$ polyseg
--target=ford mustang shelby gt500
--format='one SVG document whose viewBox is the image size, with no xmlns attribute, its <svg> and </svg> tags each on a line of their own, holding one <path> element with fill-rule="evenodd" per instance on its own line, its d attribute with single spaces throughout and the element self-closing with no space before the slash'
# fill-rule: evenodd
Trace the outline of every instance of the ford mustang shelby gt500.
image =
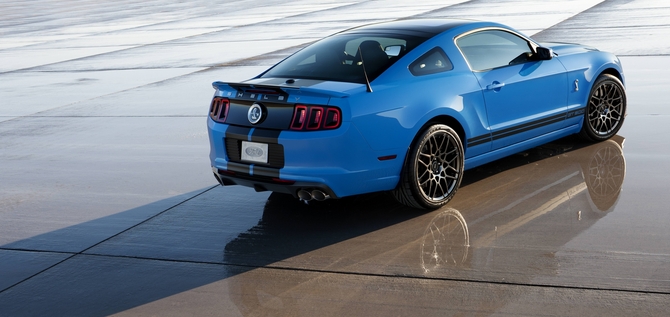
<svg viewBox="0 0 670 317">
<path fill-rule="evenodd" d="M 379 191 L 391 191 L 398 201 L 412 207 L 433 209 L 446 204 L 456 193 L 465 170 L 571 134 L 579 134 L 588 140 L 602 141 L 616 134 L 625 119 L 626 103 L 623 70 L 616 55 L 580 45 L 560 43 L 539 43 L 515 30 L 497 23 L 456 20 L 421 20 L 379 23 L 350 29 L 322 39 L 293 54 L 253 79 L 238 83 L 213 82 L 215 93 L 210 106 L 208 126 L 211 149 L 210 159 L 214 175 L 222 185 L 246 185 L 261 191 L 267 190 L 291 194 L 305 200 L 334 198 Z"/>
</svg>

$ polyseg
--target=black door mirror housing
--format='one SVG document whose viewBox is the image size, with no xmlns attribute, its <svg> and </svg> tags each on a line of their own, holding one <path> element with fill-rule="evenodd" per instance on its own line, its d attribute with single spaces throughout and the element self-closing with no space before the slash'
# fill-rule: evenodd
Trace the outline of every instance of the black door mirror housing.
<svg viewBox="0 0 670 317">
<path fill-rule="evenodd" d="M 536 48 L 537 59 L 540 60 L 550 60 L 553 58 L 554 54 L 553 50 L 549 48 L 543 47 L 542 48 L 541 46 Z"/>
</svg>

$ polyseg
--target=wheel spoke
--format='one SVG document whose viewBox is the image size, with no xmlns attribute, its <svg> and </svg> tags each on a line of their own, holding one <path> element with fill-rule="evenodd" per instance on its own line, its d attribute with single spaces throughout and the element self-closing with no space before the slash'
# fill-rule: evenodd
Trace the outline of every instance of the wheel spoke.
<svg viewBox="0 0 670 317">
<path fill-rule="evenodd" d="M 438 198 L 444 196 L 444 191 L 441 180 L 437 179 L 436 178 L 435 185 L 435 190 L 433 196 L 433 198 Z"/>
<path fill-rule="evenodd" d="M 440 185 L 438 181 L 436 179 L 432 179 L 434 180 L 430 183 L 431 187 L 430 196 L 432 198 L 436 198 L 437 196 L 437 190 L 439 185 Z"/>
<path fill-rule="evenodd" d="M 429 180 L 430 180 L 432 174 L 431 174 L 430 170 L 424 170 L 418 178 L 420 180 L 424 179 Z"/>
<path fill-rule="evenodd" d="M 453 175 L 445 175 L 444 178 L 453 180 L 457 180 L 458 178 L 458 174 L 454 174 L 456 175 L 451 176 Z"/>
<path fill-rule="evenodd" d="M 426 169 L 430 169 L 430 163 L 431 161 L 429 157 L 428 162 L 424 162 L 423 160 L 419 159 L 418 162 L 419 163 L 425 167 Z"/>
<path fill-rule="evenodd" d="M 438 189 L 440 189 L 440 182 L 436 180 L 434 181 L 433 182 L 433 189 L 430 194 L 430 197 L 434 198 L 438 197 L 437 192 Z"/>
<path fill-rule="evenodd" d="M 431 149 L 430 152 L 431 155 L 434 156 L 439 152 L 439 148 L 438 141 L 435 137 L 432 137 L 430 140 Z"/>
</svg>

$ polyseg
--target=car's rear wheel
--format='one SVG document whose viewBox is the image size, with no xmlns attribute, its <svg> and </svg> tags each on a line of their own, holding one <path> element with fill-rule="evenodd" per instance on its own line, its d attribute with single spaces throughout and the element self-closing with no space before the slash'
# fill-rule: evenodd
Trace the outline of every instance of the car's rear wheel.
<svg viewBox="0 0 670 317">
<path fill-rule="evenodd" d="M 583 126 L 580 134 L 583 138 L 592 141 L 603 141 L 617 134 L 624 120 L 626 108 L 626 96 L 624 87 L 620 80 L 616 77 L 608 74 L 603 74 L 598 77 L 591 90 L 588 101 L 584 118 Z"/>
<path fill-rule="evenodd" d="M 461 182 L 464 169 L 464 150 L 459 136 L 452 128 L 441 124 L 434 124 L 424 131 L 411 147 L 402 170 L 399 184 L 393 192 L 394 196 L 399 202 L 411 207 L 418 208 L 436 209 L 446 204 L 455 194 Z"/>
</svg>

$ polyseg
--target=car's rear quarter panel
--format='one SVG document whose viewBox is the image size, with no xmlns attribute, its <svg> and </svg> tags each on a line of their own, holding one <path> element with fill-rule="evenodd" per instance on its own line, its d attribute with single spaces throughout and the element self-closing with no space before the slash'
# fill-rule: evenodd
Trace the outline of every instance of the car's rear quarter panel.
<svg viewBox="0 0 670 317">
<path fill-rule="evenodd" d="M 453 34 L 447 33 L 433 38 L 425 42 L 405 56 L 373 82 L 374 93 L 362 93 L 351 97 L 352 122 L 361 132 L 372 148 L 376 150 L 400 148 L 406 152 L 414 139 L 429 122 L 444 122 L 445 117 L 453 118 L 460 127 L 454 127 L 461 135 L 466 151 L 466 158 L 481 154 L 490 150 L 490 142 L 481 142 L 473 146 L 468 144 L 468 139 L 490 136 L 485 104 L 479 84 L 453 42 Z M 423 54 L 437 46 L 444 50 L 454 67 L 452 70 L 428 75 L 416 76 L 409 71 L 408 66 Z"/>
</svg>

